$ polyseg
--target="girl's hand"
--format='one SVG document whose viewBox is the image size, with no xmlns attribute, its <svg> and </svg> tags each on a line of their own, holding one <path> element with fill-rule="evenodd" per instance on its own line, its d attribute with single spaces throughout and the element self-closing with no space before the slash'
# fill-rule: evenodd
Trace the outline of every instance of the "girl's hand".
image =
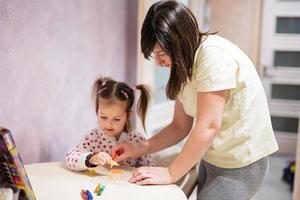
<svg viewBox="0 0 300 200">
<path fill-rule="evenodd" d="M 129 182 L 138 184 L 139 185 L 158 184 L 169 184 L 173 183 L 172 178 L 169 172 L 169 170 L 168 168 L 158 167 L 140 167 L 133 171 L 132 175 L 129 180 Z"/>
<path fill-rule="evenodd" d="M 94 155 L 90 158 L 89 162 L 94 165 L 104 165 L 108 163 L 112 160 L 111 156 L 105 152 L 100 152 Z"/>
<path fill-rule="evenodd" d="M 125 143 L 121 143 L 112 148 L 112 157 L 116 162 L 120 162 L 127 159 L 135 159 L 140 156 L 139 153 L 140 153 L 138 150 L 138 145 L 135 143 L 129 143 L 123 142 Z"/>
</svg>

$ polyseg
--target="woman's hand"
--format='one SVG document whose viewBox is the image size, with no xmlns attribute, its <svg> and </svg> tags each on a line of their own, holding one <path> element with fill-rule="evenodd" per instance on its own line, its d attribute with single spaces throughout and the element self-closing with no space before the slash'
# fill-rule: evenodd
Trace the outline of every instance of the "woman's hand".
<svg viewBox="0 0 300 200">
<path fill-rule="evenodd" d="M 139 185 L 158 184 L 170 184 L 174 182 L 169 172 L 169 168 L 159 167 L 140 167 L 133 171 L 131 178 L 130 176 L 129 182 L 138 184 Z"/>
<path fill-rule="evenodd" d="M 111 156 L 105 152 L 100 152 L 94 155 L 90 158 L 89 162 L 94 165 L 104 165 L 108 163 L 112 160 Z"/>
<path fill-rule="evenodd" d="M 138 149 L 138 144 L 134 143 L 129 143 L 123 142 L 125 143 L 121 143 L 112 148 L 112 157 L 116 162 L 120 162 L 126 159 L 135 159 L 141 155 Z"/>
</svg>

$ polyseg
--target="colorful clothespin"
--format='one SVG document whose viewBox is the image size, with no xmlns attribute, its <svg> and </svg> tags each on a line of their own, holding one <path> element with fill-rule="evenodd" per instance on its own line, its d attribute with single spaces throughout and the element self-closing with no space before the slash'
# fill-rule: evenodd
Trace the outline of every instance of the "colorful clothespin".
<svg viewBox="0 0 300 200">
<path fill-rule="evenodd" d="M 88 190 L 85 191 L 88 197 L 88 200 L 93 200 L 93 198 L 92 193 Z"/>
<path fill-rule="evenodd" d="M 101 184 L 98 184 L 94 191 L 94 193 L 98 193 L 99 192 L 101 188 Z"/>
<path fill-rule="evenodd" d="M 102 185 L 101 189 L 100 189 L 98 193 L 97 191 L 97 196 L 103 195 L 102 194 L 105 188 L 105 185 Z"/>
<path fill-rule="evenodd" d="M 82 189 L 80 193 L 83 200 L 89 200 L 88 196 L 85 191 L 85 190 Z"/>
</svg>

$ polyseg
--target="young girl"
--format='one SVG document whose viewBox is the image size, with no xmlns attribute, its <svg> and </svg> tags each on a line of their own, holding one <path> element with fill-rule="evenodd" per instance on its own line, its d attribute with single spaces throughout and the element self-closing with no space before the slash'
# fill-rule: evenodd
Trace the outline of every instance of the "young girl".
<svg viewBox="0 0 300 200">
<path fill-rule="evenodd" d="M 83 139 L 79 145 L 68 152 L 65 158 L 67 165 L 71 170 L 80 171 L 84 170 L 90 167 L 95 167 L 98 165 L 103 165 L 108 164 L 112 161 L 111 154 L 111 149 L 119 142 L 140 143 L 146 139 L 139 133 L 133 130 L 129 119 L 131 114 L 131 110 L 134 102 L 134 90 L 131 88 L 124 82 L 118 82 L 109 78 L 101 78 L 96 80 L 93 87 L 93 96 L 99 127 L 90 131 Z M 135 87 L 141 91 L 141 95 L 137 105 L 137 111 L 142 120 L 143 126 L 145 130 L 145 117 L 149 100 L 149 94 L 144 85 L 139 85 Z M 124 164 L 133 167 L 137 167 L 147 165 L 153 165 L 150 155 L 145 155 L 136 159 L 128 159 L 122 162 Z"/>
</svg>

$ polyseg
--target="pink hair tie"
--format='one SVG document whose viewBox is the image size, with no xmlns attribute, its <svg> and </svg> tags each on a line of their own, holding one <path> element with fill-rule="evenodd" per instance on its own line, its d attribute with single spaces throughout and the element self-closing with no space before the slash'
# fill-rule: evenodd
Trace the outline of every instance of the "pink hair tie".
<svg viewBox="0 0 300 200">
<path fill-rule="evenodd" d="M 124 91 L 121 89 L 121 93 L 127 98 L 128 98 L 128 94 Z"/>
<path fill-rule="evenodd" d="M 97 92 L 99 94 L 107 88 L 105 87 L 101 89 Z"/>
<path fill-rule="evenodd" d="M 138 89 L 137 89 L 135 85 L 134 87 L 132 87 L 133 92 L 136 93 Z"/>
</svg>

